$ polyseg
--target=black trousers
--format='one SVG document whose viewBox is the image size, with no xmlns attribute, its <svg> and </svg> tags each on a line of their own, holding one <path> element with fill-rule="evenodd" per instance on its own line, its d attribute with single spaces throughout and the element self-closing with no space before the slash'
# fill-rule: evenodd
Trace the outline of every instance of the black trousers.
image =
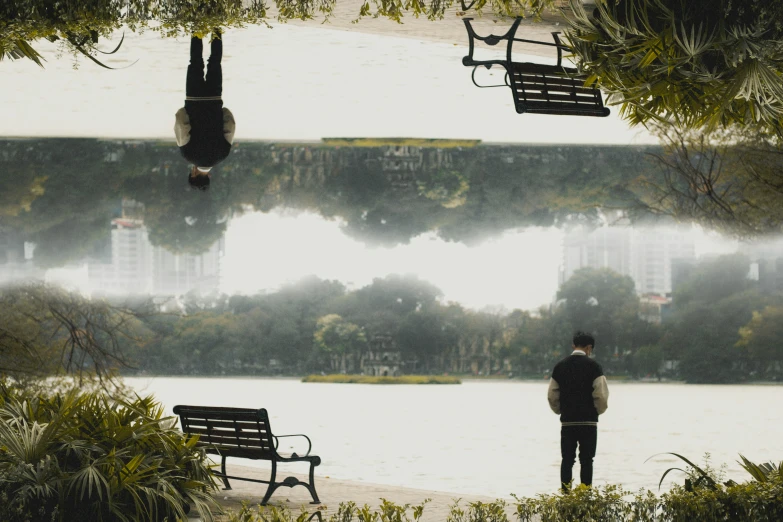
<svg viewBox="0 0 783 522">
<path fill-rule="evenodd" d="M 206 78 L 204 74 L 203 44 L 201 39 L 194 37 L 191 40 L 190 53 L 190 61 L 187 72 L 186 85 L 186 96 L 193 97 L 201 97 L 222 96 L 222 70 L 221 66 L 222 54 L 222 40 L 218 39 L 213 39 L 211 43 L 210 56 L 208 60 Z"/>
<path fill-rule="evenodd" d="M 597 426 L 561 426 L 561 483 L 565 489 L 572 479 L 572 469 L 576 459 L 577 444 L 579 447 L 580 475 L 581 482 L 586 485 L 592 485 L 593 461 L 596 453 L 597 441 Z"/>
</svg>

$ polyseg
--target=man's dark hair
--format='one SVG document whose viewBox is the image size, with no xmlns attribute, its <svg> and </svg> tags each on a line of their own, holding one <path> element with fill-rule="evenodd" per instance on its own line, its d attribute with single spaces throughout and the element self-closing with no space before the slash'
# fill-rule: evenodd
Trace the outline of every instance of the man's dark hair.
<svg viewBox="0 0 783 522">
<path fill-rule="evenodd" d="M 210 184 L 210 177 L 206 175 L 193 176 L 190 172 L 188 176 L 188 181 L 191 187 L 195 189 L 203 190 L 204 191 L 208 189 Z"/>
<path fill-rule="evenodd" d="M 576 347 L 582 347 L 593 346 L 595 349 L 595 341 L 593 336 L 587 333 L 581 331 L 577 331 L 573 338 L 573 345 Z"/>
</svg>

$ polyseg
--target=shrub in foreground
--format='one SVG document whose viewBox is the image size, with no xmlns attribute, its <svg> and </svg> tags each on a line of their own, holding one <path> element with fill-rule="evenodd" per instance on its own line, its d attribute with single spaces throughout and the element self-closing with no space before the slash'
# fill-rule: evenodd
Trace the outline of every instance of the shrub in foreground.
<svg viewBox="0 0 783 522">
<path fill-rule="evenodd" d="M 177 428 L 175 419 L 163 417 L 163 408 L 150 397 L 116 401 L 101 391 L 82 393 L 75 391 L 49 396 L 31 396 L 5 391 L 0 397 L 0 520 L 7 522 L 48 520 L 57 521 L 156 521 L 186 519 L 191 504 L 203 521 L 213 520 L 212 511 L 218 507 L 211 495 L 215 486 L 209 471 L 210 462 L 203 451 L 196 448 L 197 437 L 188 438 Z"/>
<path fill-rule="evenodd" d="M 443 522 L 506 522 L 515 517 L 520 522 L 704 522 L 770 522 L 783 520 L 783 478 L 774 476 L 767 480 L 727 486 L 688 488 L 680 485 L 660 496 L 643 490 L 633 494 L 614 484 L 594 489 L 579 485 L 567 494 L 540 495 L 534 498 L 516 498 L 516 506 L 509 506 L 502 500 L 487 503 L 473 502 L 464 507 L 456 502 Z M 418 522 L 425 506 L 397 505 L 382 498 L 382 504 L 376 510 L 366 505 L 360 508 L 353 502 L 341 503 L 337 512 L 325 518 L 320 511 L 310 512 L 303 509 L 298 515 L 285 508 L 244 506 L 240 513 L 229 513 L 229 522 L 307 522 L 315 518 L 328 522 Z M 516 509 L 510 514 L 508 507 Z"/>
</svg>

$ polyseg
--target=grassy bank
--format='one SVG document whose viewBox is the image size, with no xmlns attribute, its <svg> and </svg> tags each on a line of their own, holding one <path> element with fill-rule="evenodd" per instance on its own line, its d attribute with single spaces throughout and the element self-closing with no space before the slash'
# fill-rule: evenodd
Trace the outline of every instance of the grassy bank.
<svg viewBox="0 0 783 522">
<path fill-rule="evenodd" d="M 394 377 L 390 376 L 374 376 L 356 375 L 333 374 L 329 375 L 309 375 L 302 378 L 302 382 L 343 383 L 376 384 L 461 384 L 461 380 L 452 376 L 407 375 Z"/>
</svg>

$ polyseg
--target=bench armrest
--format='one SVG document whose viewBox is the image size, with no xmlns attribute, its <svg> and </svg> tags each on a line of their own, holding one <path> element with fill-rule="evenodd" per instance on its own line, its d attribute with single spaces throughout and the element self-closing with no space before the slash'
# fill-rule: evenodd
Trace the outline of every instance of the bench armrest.
<svg viewBox="0 0 783 522">
<path fill-rule="evenodd" d="M 480 66 L 478 65 L 474 66 L 471 76 L 473 82 L 477 87 L 482 88 L 507 87 L 511 87 L 509 80 L 509 76 L 508 69 L 505 68 L 505 63 L 499 64 L 499 65 L 503 66 L 506 71 L 504 77 L 504 83 L 497 85 L 481 85 L 476 81 L 475 76 L 476 71 Z M 482 66 L 486 68 L 486 69 L 490 69 L 494 64 L 486 64 Z"/>
<path fill-rule="evenodd" d="M 307 440 L 308 444 L 308 449 L 305 455 L 297 455 L 301 457 L 304 457 L 309 455 L 312 448 L 312 444 L 310 438 L 303 434 L 291 434 L 287 435 L 273 435 L 274 443 L 274 447 L 275 451 L 277 451 L 279 443 L 278 439 L 285 437 L 303 437 Z"/>
<path fill-rule="evenodd" d="M 479 40 L 491 46 L 495 46 L 503 40 L 507 40 L 505 63 L 512 63 L 512 50 L 514 42 L 521 42 L 539 45 L 555 47 L 557 50 L 557 65 L 561 67 L 562 61 L 562 50 L 572 51 L 569 47 L 562 44 L 559 38 L 559 32 L 551 32 L 554 43 L 544 42 L 533 40 L 517 38 L 516 33 L 522 20 L 522 17 L 517 17 L 507 32 L 503 36 L 498 36 L 493 34 L 483 37 L 478 35 L 473 28 L 471 24 L 472 18 L 462 18 L 468 34 L 469 44 L 469 51 L 467 56 L 462 59 L 463 65 L 468 66 L 498 64 L 502 65 L 503 61 L 493 60 L 476 60 L 473 58 L 474 48 L 474 40 Z"/>
</svg>

